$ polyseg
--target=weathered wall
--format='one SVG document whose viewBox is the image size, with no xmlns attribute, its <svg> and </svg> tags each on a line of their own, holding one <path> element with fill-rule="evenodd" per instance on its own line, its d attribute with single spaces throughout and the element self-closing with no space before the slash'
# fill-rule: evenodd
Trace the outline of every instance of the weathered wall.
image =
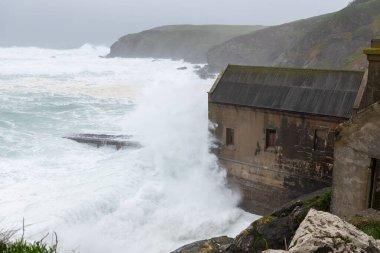
<svg viewBox="0 0 380 253">
<path fill-rule="evenodd" d="M 238 186 L 242 192 L 243 196 L 242 206 L 247 210 L 259 214 L 266 214 L 296 197 L 331 185 L 332 177 L 333 151 L 335 128 L 344 119 L 335 119 L 323 117 L 300 115 L 228 105 L 209 103 L 209 119 L 216 124 L 215 135 L 220 142 L 218 156 L 221 163 L 227 170 L 230 181 Z M 314 150 L 314 135 L 316 129 L 327 129 L 326 147 L 324 151 Z M 276 147 L 266 149 L 266 129 L 273 129 L 277 130 Z M 226 128 L 234 128 L 235 145 L 226 146 Z"/>
<path fill-rule="evenodd" d="M 332 212 L 342 217 L 348 218 L 369 207 L 369 198 L 371 174 L 370 166 L 371 162 L 371 158 L 380 159 L 380 104 L 375 104 L 354 116 L 351 122 L 342 125 L 338 138 L 335 144 L 335 157 L 333 177 L 333 185 Z"/>
<path fill-rule="evenodd" d="M 371 48 L 364 49 L 364 53 L 367 55 L 368 65 L 368 79 L 366 88 L 365 93 L 362 100 L 363 108 L 372 104 L 380 100 L 380 39 L 373 39 L 371 42 Z"/>
</svg>

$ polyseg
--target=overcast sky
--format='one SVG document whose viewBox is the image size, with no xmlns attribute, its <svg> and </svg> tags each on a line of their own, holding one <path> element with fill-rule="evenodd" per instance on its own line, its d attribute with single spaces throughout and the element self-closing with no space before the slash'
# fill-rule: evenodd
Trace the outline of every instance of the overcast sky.
<svg viewBox="0 0 380 253">
<path fill-rule="evenodd" d="M 87 42 L 97 44 L 109 45 L 123 35 L 148 29 L 157 26 L 171 24 L 249 24 L 274 25 L 331 12 L 344 8 L 352 0 L 205 0 L 0 0 L 0 46 L 8 45 L 59 47 L 77 47 Z"/>
</svg>

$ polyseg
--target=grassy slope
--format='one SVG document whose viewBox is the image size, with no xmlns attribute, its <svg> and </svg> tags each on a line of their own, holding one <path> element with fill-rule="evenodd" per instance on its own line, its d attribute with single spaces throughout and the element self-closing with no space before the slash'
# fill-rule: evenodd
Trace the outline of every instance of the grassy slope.
<svg viewBox="0 0 380 253">
<path fill-rule="evenodd" d="M 238 64 L 263 65 L 272 66 L 278 65 L 283 66 L 312 67 L 337 68 L 358 69 L 363 68 L 366 63 L 365 58 L 361 52 L 362 48 L 368 46 L 371 38 L 380 36 L 380 0 L 369 0 L 365 1 L 357 1 L 340 11 L 333 13 L 302 20 L 264 29 L 254 33 L 241 36 L 234 38 L 211 49 L 208 53 L 208 61 L 210 65 L 220 68 L 229 63 Z"/>
<path fill-rule="evenodd" d="M 234 36 L 235 34 L 242 35 L 240 34 L 245 34 L 253 32 L 259 29 L 265 28 L 264 26 L 254 25 L 165 25 L 167 26 L 162 26 L 154 28 L 151 30 L 170 31 L 196 31 L 215 32 L 222 33 L 230 36 Z"/>
<path fill-rule="evenodd" d="M 182 59 L 192 62 L 206 62 L 206 54 L 209 49 L 214 46 L 224 42 L 234 37 L 255 31 L 262 28 L 261 26 L 240 26 L 218 25 L 206 25 L 202 26 L 188 25 L 175 25 L 173 26 L 164 26 L 151 29 L 143 32 L 124 36 L 112 45 L 110 56 L 129 57 L 144 57 Z"/>
</svg>

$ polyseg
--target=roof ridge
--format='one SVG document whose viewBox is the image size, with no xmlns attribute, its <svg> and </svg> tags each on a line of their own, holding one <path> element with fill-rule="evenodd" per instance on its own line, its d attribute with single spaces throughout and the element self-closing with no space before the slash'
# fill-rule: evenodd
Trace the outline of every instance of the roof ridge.
<svg viewBox="0 0 380 253">
<path fill-rule="evenodd" d="M 342 72 L 359 73 L 363 73 L 366 71 L 358 70 L 351 70 L 337 69 L 311 68 L 293 67 L 289 67 L 269 66 L 258 66 L 233 64 L 229 64 L 226 69 L 227 70 L 230 68 L 238 68 L 257 69 L 263 69 L 281 71 L 294 71 L 313 72 L 318 72 L 316 71 L 325 72 Z"/>
<path fill-rule="evenodd" d="M 326 87 L 327 88 L 317 87 L 312 87 L 289 85 L 280 85 L 266 84 L 254 83 L 250 83 L 231 81 L 226 81 L 234 84 L 251 85 L 259 85 L 263 86 L 280 87 L 297 88 L 301 89 L 320 90 L 338 91 L 347 92 L 353 92 L 357 93 L 358 91 L 354 89 L 333 89 Z"/>
</svg>

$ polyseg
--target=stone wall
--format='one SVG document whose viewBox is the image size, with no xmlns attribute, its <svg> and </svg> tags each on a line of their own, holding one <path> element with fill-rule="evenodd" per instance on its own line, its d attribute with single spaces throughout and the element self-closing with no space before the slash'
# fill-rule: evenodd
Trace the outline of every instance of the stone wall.
<svg viewBox="0 0 380 253">
<path fill-rule="evenodd" d="M 269 213 L 283 204 L 299 196 L 331 185 L 332 177 L 333 152 L 335 132 L 334 130 L 343 119 L 296 114 L 228 105 L 209 103 L 209 118 L 215 125 L 214 133 L 220 145 L 218 156 L 221 163 L 226 169 L 231 183 L 241 190 L 243 196 L 242 207 L 251 212 L 264 215 Z M 316 130 L 320 130 L 326 133 L 323 144 L 323 149 L 315 150 L 315 138 Z M 274 147 L 267 147 L 267 129 L 276 130 L 276 143 Z M 234 145 L 226 145 L 226 128 L 234 129 Z"/>
<path fill-rule="evenodd" d="M 362 100 L 362 105 L 365 107 L 371 105 L 376 102 L 380 100 L 380 39 L 373 39 L 371 42 L 371 48 L 365 49 L 364 52 L 367 56 L 368 63 L 368 79 L 366 88 L 364 96 Z"/>
<path fill-rule="evenodd" d="M 353 117 L 352 121 L 344 124 L 340 127 L 340 131 L 335 146 L 335 156 L 333 178 L 333 187 L 332 212 L 338 216 L 348 218 L 353 216 L 360 211 L 369 208 L 371 184 L 371 169 L 370 167 L 372 159 L 380 159 L 380 104 L 376 103 Z"/>
</svg>

